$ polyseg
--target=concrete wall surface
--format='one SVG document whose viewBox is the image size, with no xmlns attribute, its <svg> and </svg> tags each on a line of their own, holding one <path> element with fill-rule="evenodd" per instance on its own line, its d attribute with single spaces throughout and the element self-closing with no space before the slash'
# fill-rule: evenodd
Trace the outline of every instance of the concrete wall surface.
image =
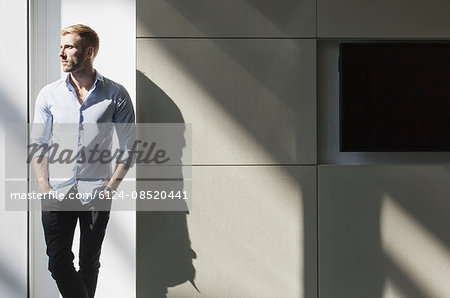
<svg viewBox="0 0 450 298">
<path fill-rule="evenodd" d="M 9 46 L 1 48 L 0 69 L 1 126 L 16 121 L 24 124 L 34 111 L 34 98 L 41 87 L 61 76 L 58 60 L 59 28 L 75 23 L 86 23 L 98 31 L 102 42 L 95 65 L 102 74 L 125 85 L 134 101 L 138 122 L 181 123 L 192 124 L 192 177 L 183 177 L 186 183 L 192 183 L 192 210 L 188 212 L 119 212 L 113 215 L 105 242 L 97 297 L 157 297 L 169 284 L 168 297 L 264 297 L 347 298 L 450 297 L 450 249 L 449 218 L 449 153 L 387 153 L 339 152 L 339 44 L 346 41 L 367 42 L 378 40 L 448 40 L 450 36 L 450 6 L 448 1 L 434 0 L 428 1 L 284 0 L 280 1 L 258 0 L 120 0 L 98 1 L 40 0 L 30 2 L 30 82 L 27 77 L 27 9 L 25 1 L 12 1 L 2 12 L 0 34 Z M 56 288 L 48 273 L 39 214 L 7 211 L 0 211 L 0 239 L 0 297 L 26 297 L 28 280 L 31 297 L 59 297 Z M 7 164 L 2 164 L 0 191 L 4 194 Z M 17 134 L 10 148 L 20 148 L 25 138 Z M 194 276 L 200 295 L 186 279 Z M 5 156 L 5 145 L 2 141 L 0 155 Z M 30 270 L 27 277 L 27 256 Z"/>
<path fill-rule="evenodd" d="M 319 216 L 319 273 L 320 297 L 381 297 L 385 298 L 410 297 L 448 297 L 450 293 L 448 279 L 450 275 L 450 234 L 448 230 L 450 206 L 448 202 L 450 171 L 450 165 L 336 165 L 334 166 L 320 166 L 318 178 L 319 188 L 318 194 Z"/>
<path fill-rule="evenodd" d="M 444 39 L 450 36 L 450 24 L 447 17 L 450 6 L 444 1 L 396 1 L 271 1 L 149 1 L 137 0 L 137 37 L 138 113 L 143 119 L 192 123 L 193 165 L 193 209 L 186 219 L 192 247 L 197 253 L 197 281 L 210 297 L 435 297 L 449 295 L 440 274 L 449 279 L 448 269 L 435 262 L 448 262 L 448 234 L 438 226 L 448 224 L 442 214 L 446 207 L 444 196 L 447 191 L 444 184 L 434 183 L 430 175 L 443 183 L 447 176 L 444 165 L 449 153 L 339 153 L 339 81 L 338 65 L 339 43 L 345 41 L 367 41 L 383 39 Z M 190 297 L 198 294 L 188 284 L 169 289 L 169 297 Z M 269 209 L 286 223 L 296 225 L 295 231 L 271 225 L 271 216 L 262 211 Z M 287 210 L 282 206 L 293 197 L 300 198 L 302 209 Z M 422 258 L 394 239 L 406 236 L 403 242 L 418 246 Z M 284 282 L 284 290 L 269 276 L 274 268 Z M 314 239 L 320 240 L 317 259 L 311 261 L 309 250 L 316 246 Z M 147 245 L 143 228 L 137 235 L 139 248 Z M 138 292 L 148 276 L 138 270 Z M 259 245 L 267 249 L 264 261 L 259 261 Z M 433 263 L 421 274 L 416 271 L 426 261 Z M 429 195 L 421 189 L 436 190 L 440 195 Z M 282 255 L 294 264 L 278 263 Z M 434 207 L 420 209 L 430 199 Z M 234 213 L 234 206 L 241 205 L 239 216 Z M 428 248 L 423 239 L 435 239 Z M 298 279 L 299 287 L 289 286 L 294 279 Z M 414 184 L 414 192 L 403 181 Z M 280 237 L 294 238 L 297 244 Z M 300 252 L 296 256 L 283 250 Z M 405 255 L 402 259 L 399 254 L 404 248 Z M 276 196 L 276 205 L 269 199 Z M 290 222 L 291 212 L 297 213 Z M 426 274 L 437 278 L 433 282 Z M 285 177 L 293 181 L 286 184 Z M 432 252 L 438 253 L 435 261 Z"/>
</svg>

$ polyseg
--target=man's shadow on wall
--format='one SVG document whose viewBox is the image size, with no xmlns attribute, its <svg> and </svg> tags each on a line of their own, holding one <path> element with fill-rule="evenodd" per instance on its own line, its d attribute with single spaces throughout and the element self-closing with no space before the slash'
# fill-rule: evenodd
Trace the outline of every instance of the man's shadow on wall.
<svg viewBox="0 0 450 298">
<path fill-rule="evenodd" d="M 197 257 L 191 246 L 186 217 L 189 211 L 140 211 L 138 201 L 136 217 L 136 292 L 138 298 L 148 297 L 155 298 L 166 297 L 168 287 L 172 287 L 190 281 L 194 286 L 195 269 L 191 260 Z M 176 130 L 175 135 L 169 135 L 171 139 L 175 138 L 177 157 L 181 165 L 182 150 L 185 145 L 184 132 L 184 120 L 180 110 L 164 91 L 141 72 L 137 70 L 136 74 L 137 88 L 137 123 L 180 123 L 180 130 Z M 149 190 L 149 184 L 160 181 L 174 182 L 179 191 L 183 192 L 183 179 L 181 166 L 175 168 L 178 178 L 172 179 L 153 179 L 149 183 L 149 167 L 137 166 L 137 178 L 136 187 L 137 193 Z M 188 210 L 183 200 L 184 206 L 168 206 L 174 210 Z M 155 205 L 154 210 L 167 209 L 167 205 Z M 168 203 L 160 201 L 155 203 Z"/>
</svg>

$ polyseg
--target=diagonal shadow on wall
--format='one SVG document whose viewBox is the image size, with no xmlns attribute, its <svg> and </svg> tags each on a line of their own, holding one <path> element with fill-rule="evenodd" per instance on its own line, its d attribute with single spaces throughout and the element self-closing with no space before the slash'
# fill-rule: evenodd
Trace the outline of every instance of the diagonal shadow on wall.
<svg viewBox="0 0 450 298">
<path fill-rule="evenodd" d="M 192 261 L 196 257 L 196 253 L 191 249 L 187 220 L 187 211 L 140 211 L 140 206 L 138 200 L 136 216 L 136 269 L 137 297 L 145 297 L 160 298 L 166 296 L 167 288 L 189 281 L 194 284 L 195 271 Z M 184 120 L 181 112 L 173 101 L 154 83 L 138 70 L 136 74 L 137 86 L 137 123 L 178 123 L 183 124 Z M 138 193 L 151 189 L 149 186 L 146 171 L 146 166 L 137 166 L 137 177 L 136 188 Z M 185 144 L 185 140 L 179 140 L 175 142 L 181 146 Z M 182 134 L 168 137 L 172 138 L 184 138 Z M 183 180 L 180 170 L 177 180 Z M 166 207 L 179 209 L 175 206 L 162 206 Z M 180 152 L 180 158 L 182 148 L 177 148 Z"/>
<path fill-rule="evenodd" d="M 184 68 L 199 85 L 210 93 L 218 105 L 239 123 L 244 130 L 257 141 L 261 148 L 268 152 L 274 160 L 274 164 L 299 165 L 298 161 L 297 150 L 307 151 L 301 162 L 315 164 L 315 143 L 305 144 L 295 143 L 307 135 L 314 139 L 315 133 L 315 73 L 308 73 L 308 70 L 314 70 L 315 56 L 315 46 L 312 42 L 313 55 L 303 53 L 299 42 L 294 40 L 273 41 L 267 40 L 232 40 L 219 38 L 204 40 L 182 40 L 187 43 L 206 43 L 219 52 L 218 56 L 210 52 L 206 52 L 202 59 L 192 59 L 190 52 L 183 48 L 181 44 L 171 40 L 156 41 Z M 316 230 L 317 222 L 315 201 L 303 200 L 304 252 L 305 267 L 304 272 L 305 297 L 314 297 L 316 292 L 316 259 L 310 257 L 316 254 Z M 241 69 L 241 73 L 255 80 L 254 85 L 248 87 L 250 95 L 248 98 L 242 97 L 233 100 L 236 90 L 235 82 L 241 82 L 239 74 L 231 72 L 227 75 L 229 61 Z M 192 20 L 193 16 L 197 15 L 194 11 L 203 9 L 196 6 L 188 6 L 175 1 L 169 2 L 185 17 L 194 24 L 201 23 L 205 20 Z M 275 122 L 283 118 L 283 114 L 287 109 L 293 112 L 295 118 L 290 128 L 291 135 L 278 132 Z M 200 31 L 206 36 L 214 36 L 215 27 L 201 26 Z M 294 168 L 287 166 L 284 170 L 295 179 Z M 307 111 L 302 108 L 301 101 L 308 102 L 312 109 Z M 265 119 L 249 115 L 249 112 L 269 116 Z M 290 147 L 291 141 L 289 137 L 294 139 L 295 146 Z M 260 85 L 260 90 L 250 88 Z M 279 46 L 279 42 L 283 42 L 285 47 Z M 305 98 L 298 98 L 299 94 L 303 94 Z M 226 80 L 221 80 L 219 76 L 223 76 Z M 299 77 L 299 73 L 306 74 Z M 262 110 L 267 108 L 268 112 Z"/>
</svg>

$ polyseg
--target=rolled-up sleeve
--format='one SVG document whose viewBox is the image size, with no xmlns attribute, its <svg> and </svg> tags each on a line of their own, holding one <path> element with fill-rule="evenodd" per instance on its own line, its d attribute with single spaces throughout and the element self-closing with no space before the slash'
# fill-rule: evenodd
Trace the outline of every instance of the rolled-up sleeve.
<svg viewBox="0 0 450 298">
<path fill-rule="evenodd" d="M 35 110 L 33 125 L 31 131 L 31 139 L 30 150 L 31 158 L 42 156 L 49 156 L 49 149 L 52 130 L 53 117 L 50 111 L 46 98 L 46 91 L 44 87 L 39 93 L 36 99 Z"/>
<path fill-rule="evenodd" d="M 130 97 L 127 91 L 122 86 L 121 91 L 121 95 L 116 104 L 115 112 L 113 118 L 119 143 L 119 148 L 121 153 L 116 159 L 116 163 L 123 163 L 129 166 L 133 166 L 136 158 L 133 150 L 133 146 L 136 138 L 135 115 L 132 102 Z"/>
</svg>

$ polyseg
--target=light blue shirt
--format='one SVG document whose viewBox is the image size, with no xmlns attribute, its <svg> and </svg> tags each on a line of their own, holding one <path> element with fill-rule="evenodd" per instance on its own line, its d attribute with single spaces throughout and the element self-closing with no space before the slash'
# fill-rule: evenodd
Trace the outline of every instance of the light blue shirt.
<svg viewBox="0 0 450 298">
<path fill-rule="evenodd" d="M 135 134 L 134 127 L 135 118 L 133 106 L 129 94 L 123 86 L 101 75 L 96 70 L 96 79 L 83 103 L 79 103 L 77 94 L 69 79 L 69 73 L 66 78 L 47 85 L 41 90 L 36 99 L 34 123 L 31 138 L 32 144 L 47 147 L 53 145 L 53 150 L 42 151 L 42 148 L 35 153 L 34 157 L 42 155 L 59 159 L 64 162 L 49 162 L 49 180 L 53 190 L 66 194 L 75 183 L 79 193 L 89 194 L 93 195 L 102 189 L 112 174 L 111 162 L 92 162 L 87 159 L 98 160 L 100 153 L 106 150 L 111 153 L 111 161 L 114 157 L 117 162 L 129 163 Z M 115 153 L 121 153 L 114 156 L 115 150 L 112 150 L 114 128 L 116 129 L 119 150 Z M 89 195 L 81 203 L 86 203 L 90 201 Z M 97 148 L 98 152 L 93 153 Z M 107 156 L 107 151 L 103 157 Z"/>
</svg>

